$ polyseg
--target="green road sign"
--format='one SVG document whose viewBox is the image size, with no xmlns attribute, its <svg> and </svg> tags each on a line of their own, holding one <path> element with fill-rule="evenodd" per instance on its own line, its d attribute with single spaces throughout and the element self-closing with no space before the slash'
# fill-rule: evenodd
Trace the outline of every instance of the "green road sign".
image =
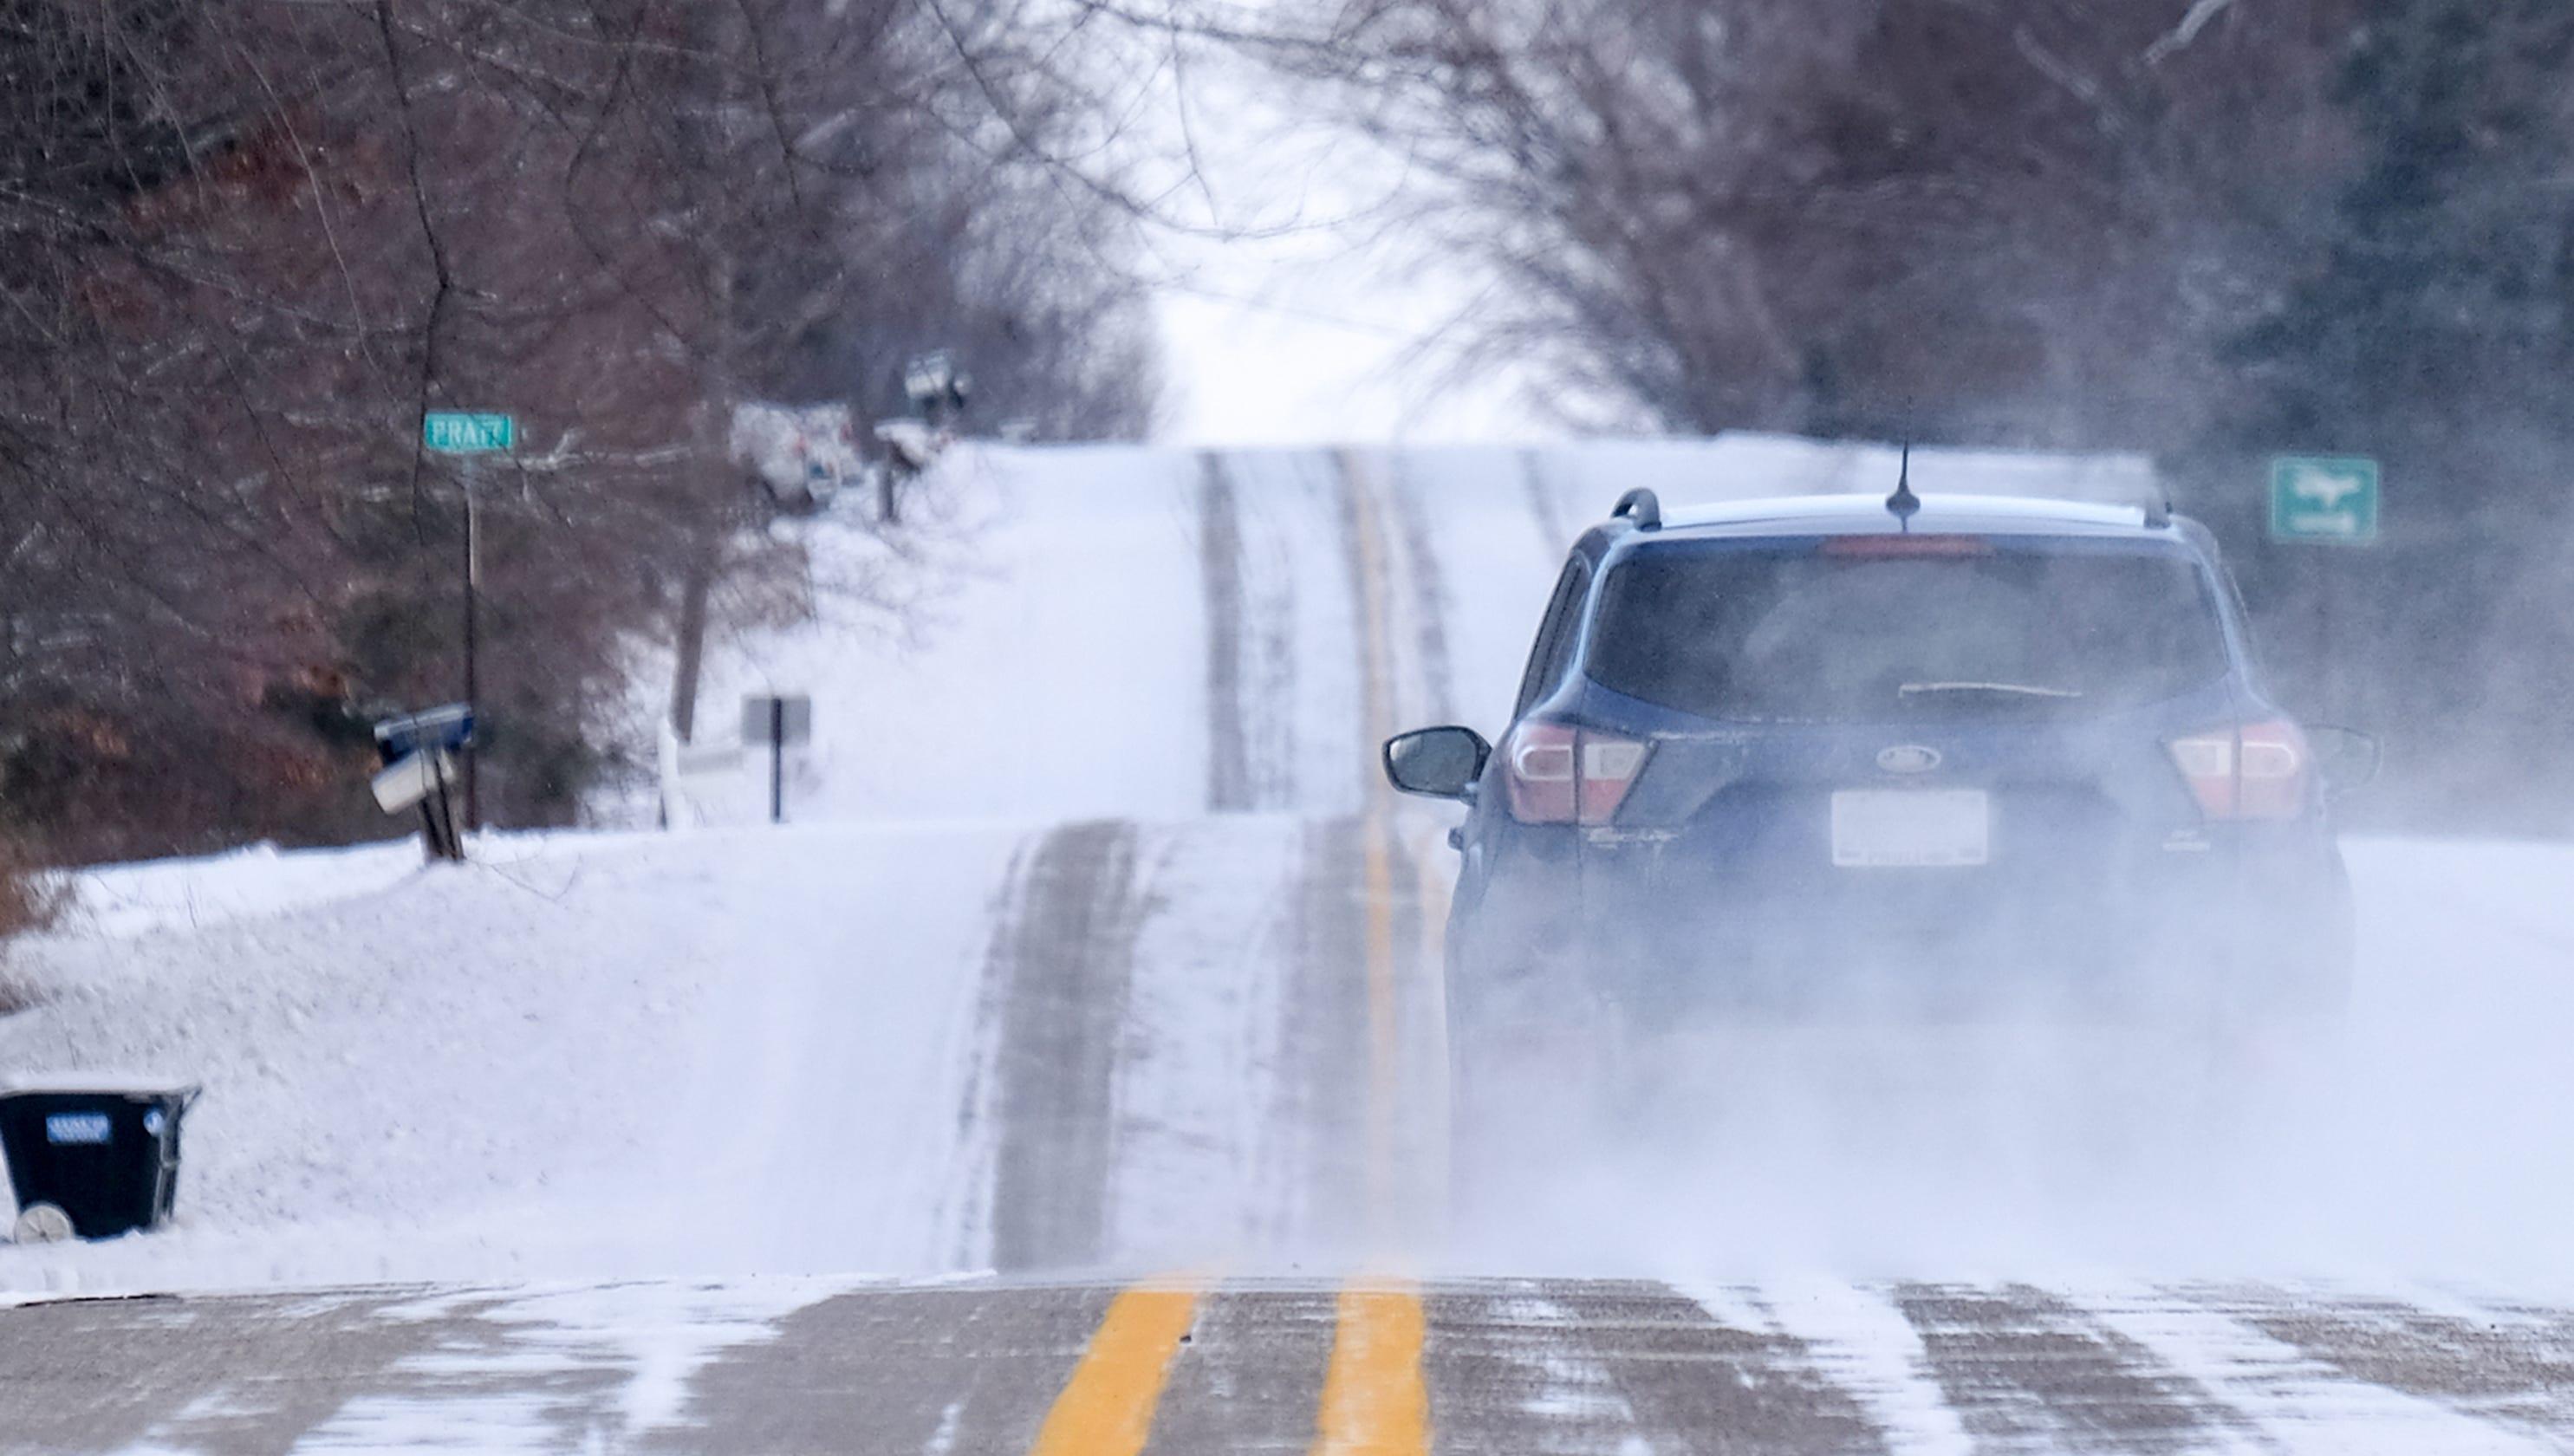
<svg viewBox="0 0 2574 1456">
<path fill-rule="evenodd" d="M 2366 545 L 2376 540 L 2379 519 L 2380 473 L 2376 460 L 2360 457 L 2277 457 L 2271 461 L 2269 535 L 2276 542 Z"/>
<path fill-rule="evenodd" d="M 430 412 L 424 417 L 423 436 L 427 448 L 435 452 L 467 454 L 509 450 L 514 445 L 515 423 L 511 415 L 490 413 Z"/>
</svg>

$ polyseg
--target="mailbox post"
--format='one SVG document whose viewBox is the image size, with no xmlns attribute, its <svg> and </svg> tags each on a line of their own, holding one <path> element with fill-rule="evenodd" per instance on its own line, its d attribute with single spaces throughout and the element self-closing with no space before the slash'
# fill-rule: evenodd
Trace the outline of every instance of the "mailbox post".
<svg viewBox="0 0 2574 1456">
<path fill-rule="evenodd" d="M 455 776 L 453 753 L 472 746 L 477 717 L 468 704 L 454 704 L 384 720 L 375 725 L 375 734 L 384 768 L 376 776 L 372 787 L 383 810 L 395 814 L 417 802 L 422 813 L 426 846 L 430 858 L 464 859 L 462 835 L 446 789 Z"/>
</svg>

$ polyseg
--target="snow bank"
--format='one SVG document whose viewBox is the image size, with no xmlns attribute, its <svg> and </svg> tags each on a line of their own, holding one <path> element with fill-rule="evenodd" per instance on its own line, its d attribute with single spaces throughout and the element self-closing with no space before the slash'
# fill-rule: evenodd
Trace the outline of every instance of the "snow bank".
<svg viewBox="0 0 2574 1456">
<path fill-rule="evenodd" d="M 413 872 L 394 892 L 353 896 L 212 926 L 166 925 L 117 938 L 61 935 L 26 946 L 17 968 L 47 999 L 0 1024 L 0 1071 L 45 1074 L 138 1066 L 204 1083 L 205 1096 L 189 1117 L 178 1218 L 167 1232 L 93 1246 L 0 1250 L 0 1288 L 216 1287 L 286 1283 L 809 1270 L 941 1271 L 958 1262 L 935 1201 L 917 1195 L 948 1177 L 989 891 L 1021 829 L 1007 826 L 653 836 L 486 836 L 478 863 Z"/>
<path fill-rule="evenodd" d="M 86 866 L 67 873 L 71 895 L 64 930 L 119 938 L 173 927 L 210 928 L 235 921 L 372 893 L 397 883 L 422 867 L 423 854 L 417 837 L 339 848 L 284 850 L 269 842 L 214 855 Z"/>
</svg>

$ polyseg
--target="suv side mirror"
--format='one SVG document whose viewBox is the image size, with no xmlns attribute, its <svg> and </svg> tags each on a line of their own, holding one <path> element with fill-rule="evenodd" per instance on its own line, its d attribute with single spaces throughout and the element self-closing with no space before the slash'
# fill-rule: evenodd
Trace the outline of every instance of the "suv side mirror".
<svg viewBox="0 0 2574 1456">
<path fill-rule="evenodd" d="M 1470 799 L 1491 753 L 1490 743 L 1469 728 L 1446 726 L 1413 730 L 1393 736 L 1383 746 L 1383 762 L 1388 781 L 1403 792 L 1456 799 Z"/>
<path fill-rule="evenodd" d="M 2344 791 L 2362 786 L 2375 778 L 2382 763 L 2382 749 L 2377 737 L 2359 730 L 2335 726 L 2307 726 L 2304 730 L 2311 750 L 2315 756 L 2317 770 L 2326 786 L 2337 791 Z"/>
</svg>

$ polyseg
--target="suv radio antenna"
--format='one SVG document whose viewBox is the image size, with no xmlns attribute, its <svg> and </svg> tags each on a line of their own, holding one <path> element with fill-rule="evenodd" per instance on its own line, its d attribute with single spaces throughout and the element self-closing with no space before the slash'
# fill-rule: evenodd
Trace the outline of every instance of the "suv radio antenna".
<svg viewBox="0 0 2574 1456">
<path fill-rule="evenodd" d="M 1910 520 L 1923 507 L 1920 498 L 1913 493 L 1909 484 L 1910 439 L 1903 441 L 1898 486 L 1886 501 L 1886 509 L 1898 519 L 1901 532 L 1909 534 Z"/>
</svg>

